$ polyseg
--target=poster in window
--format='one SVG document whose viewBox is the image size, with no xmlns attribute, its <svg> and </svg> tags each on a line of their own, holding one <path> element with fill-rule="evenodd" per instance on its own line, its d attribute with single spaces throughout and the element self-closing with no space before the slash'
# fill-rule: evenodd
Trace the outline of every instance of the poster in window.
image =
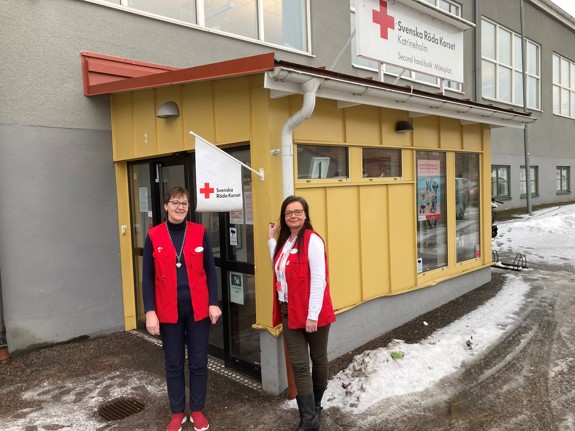
<svg viewBox="0 0 575 431">
<path fill-rule="evenodd" d="M 441 216 L 440 204 L 442 196 L 440 177 L 440 160 L 417 160 L 417 178 L 418 220 L 421 221 L 439 219 Z"/>
</svg>

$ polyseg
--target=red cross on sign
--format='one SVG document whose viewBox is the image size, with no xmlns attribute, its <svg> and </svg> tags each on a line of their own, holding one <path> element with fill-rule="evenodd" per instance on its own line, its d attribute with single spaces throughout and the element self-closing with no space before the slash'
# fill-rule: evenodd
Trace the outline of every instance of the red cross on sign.
<svg viewBox="0 0 575 431">
<path fill-rule="evenodd" d="M 379 2 L 380 6 L 380 10 L 372 10 L 372 18 L 373 22 L 380 25 L 380 37 L 387 40 L 388 38 L 388 29 L 395 29 L 395 21 L 393 17 L 387 14 L 387 7 L 388 9 L 387 1 L 381 0 Z"/>
<path fill-rule="evenodd" d="M 209 183 L 205 182 L 207 183 L 204 183 L 204 187 L 199 189 L 200 194 L 204 194 L 204 198 L 209 200 L 211 192 L 212 193 L 214 193 L 214 188 L 210 187 Z"/>
</svg>

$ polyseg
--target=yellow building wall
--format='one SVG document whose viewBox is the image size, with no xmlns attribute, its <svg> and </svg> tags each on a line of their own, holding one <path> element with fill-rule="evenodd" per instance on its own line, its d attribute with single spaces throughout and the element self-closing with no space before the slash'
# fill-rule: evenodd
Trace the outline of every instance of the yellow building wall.
<svg viewBox="0 0 575 431">
<path fill-rule="evenodd" d="M 295 193 L 308 199 L 313 226 L 326 242 L 330 273 L 330 283 L 334 305 L 338 311 L 349 309 L 371 299 L 434 285 L 438 282 L 490 264 L 490 238 L 487 205 L 482 211 L 482 258 L 458 266 L 450 255 L 448 268 L 417 275 L 417 260 L 415 183 L 416 179 L 415 154 L 417 150 L 447 151 L 448 179 L 453 179 L 454 151 L 469 151 L 482 153 L 482 198 L 485 203 L 490 185 L 489 159 L 489 129 L 480 125 L 461 126 L 459 121 L 432 116 L 409 118 L 404 111 L 365 106 L 338 108 L 335 101 L 318 99 L 312 117 L 294 130 L 294 166 L 297 166 L 297 145 L 336 145 L 349 147 L 350 176 L 348 180 L 298 180 L 294 167 Z M 113 153 L 116 162 L 120 217 L 119 225 L 128 225 L 127 232 L 131 232 L 128 203 L 127 161 L 166 155 L 181 151 L 194 151 L 194 139 L 187 133 L 192 130 L 212 143 L 225 146 L 251 144 L 251 167 L 264 170 L 265 182 L 252 175 L 256 298 L 256 327 L 271 329 L 272 320 L 271 309 L 273 298 L 272 269 L 267 242 L 268 222 L 277 222 L 282 199 L 282 157 L 271 152 L 281 148 L 281 131 L 287 119 L 301 108 L 302 96 L 292 96 L 272 100 L 263 86 L 263 78 L 258 75 L 112 95 Z M 361 147 L 398 148 L 402 153 L 402 177 L 367 179 L 362 177 Z M 127 328 L 134 327 L 132 257 L 131 246 L 126 246 L 129 236 L 123 236 L 121 245 L 126 323 Z M 158 119 L 155 110 L 165 101 L 177 101 L 181 116 L 171 119 Z M 395 122 L 408 119 L 414 126 L 414 133 L 395 133 Z M 448 214 L 450 239 L 456 234 L 454 208 Z M 453 186 L 448 184 L 448 195 L 453 195 Z"/>
</svg>

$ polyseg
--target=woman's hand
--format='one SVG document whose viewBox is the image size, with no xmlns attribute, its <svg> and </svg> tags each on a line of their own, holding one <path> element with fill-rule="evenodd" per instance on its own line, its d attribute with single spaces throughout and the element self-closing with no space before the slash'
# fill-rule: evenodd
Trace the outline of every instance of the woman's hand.
<svg viewBox="0 0 575 431">
<path fill-rule="evenodd" d="M 209 307 L 209 316 L 212 324 L 216 324 L 219 318 L 222 314 L 221 310 L 218 306 L 212 305 L 210 306 Z"/>
<path fill-rule="evenodd" d="M 275 239 L 277 232 L 279 228 L 279 224 L 277 223 L 271 222 L 269 223 L 268 232 L 268 239 Z"/>
<path fill-rule="evenodd" d="M 310 333 L 315 332 L 317 332 L 317 323 L 319 323 L 315 320 L 306 319 L 306 332 Z"/>
<path fill-rule="evenodd" d="M 159 321 L 155 311 L 151 310 L 146 313 L 146 328 L 147 330 L 150 334 L 155 336 L 160 335 L 160 332 Z"/>
</svg>

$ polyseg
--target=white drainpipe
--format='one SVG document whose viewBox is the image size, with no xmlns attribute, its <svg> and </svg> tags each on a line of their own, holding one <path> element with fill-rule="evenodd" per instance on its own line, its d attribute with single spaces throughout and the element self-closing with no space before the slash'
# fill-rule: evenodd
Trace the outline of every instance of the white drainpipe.
<svg viewBox="0 0 575 431">
<path fill-rule="evenodd" d="M 322 81 L 317 78 L 313 78 L 303 83 L 302 87 L 304 91 L 303 98 L 303 104 L 300 110 L 287 120 L 282 129 L 281 142 L 282 172 L 283 195 L 284 199 L 289 196 L 294 194 L 293 157 L 293 130 L 297 127 L 311 116 L 315 107 L 316 93 Z"/>
</svg>

